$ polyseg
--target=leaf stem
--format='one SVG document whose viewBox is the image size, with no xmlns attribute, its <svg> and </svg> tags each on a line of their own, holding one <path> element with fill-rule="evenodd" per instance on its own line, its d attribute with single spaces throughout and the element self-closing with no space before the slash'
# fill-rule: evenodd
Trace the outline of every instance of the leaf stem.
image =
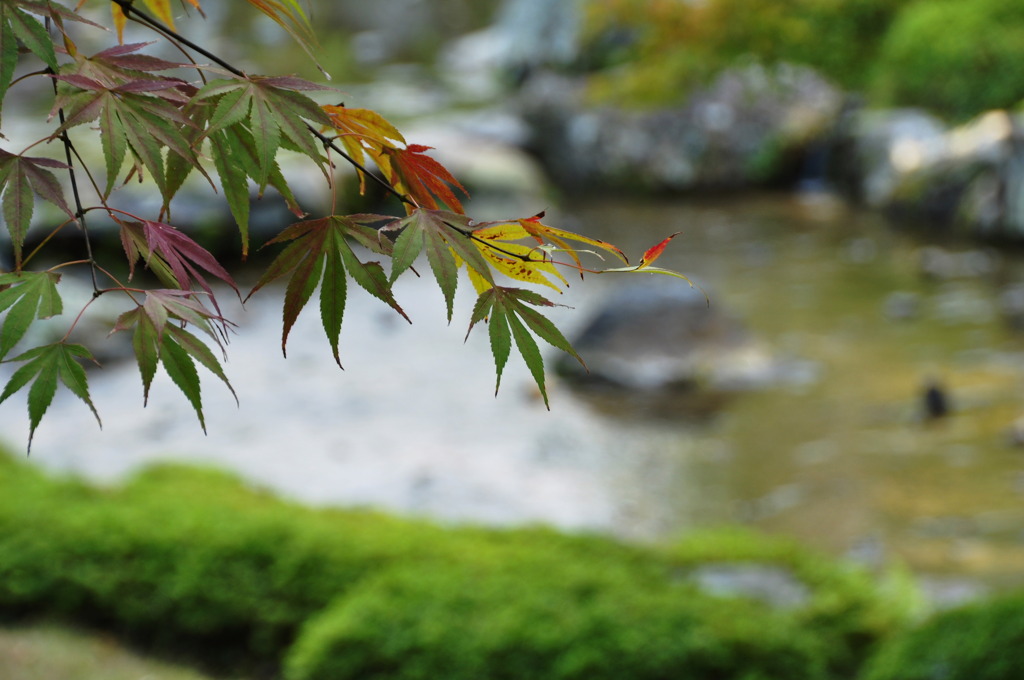
<svg viewBox="0 0 1024 680">
<path fill-rule="evenodd" d="M 94 296 L 89 299 L 79 312 L 64 335 L 59 342 L 63 343 L 67 341 L 86 311 L 96 299 L 95 293 Z"/>
<path fill-rule="evenodd" d="M 71 222 L 71 220 L 63 222 L 51 231 L 27 256 L 23 258 L 22 263 L 23 266 L 33 259 L 34 256 L 38 254 L 41 249 L 61 230 Z"/>
</svg>

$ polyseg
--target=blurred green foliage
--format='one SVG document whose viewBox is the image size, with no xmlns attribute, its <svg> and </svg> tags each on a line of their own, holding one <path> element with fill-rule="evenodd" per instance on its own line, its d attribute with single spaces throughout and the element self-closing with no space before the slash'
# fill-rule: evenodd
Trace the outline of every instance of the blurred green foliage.
<svg viewBox="0 0 1024 680">
<path fill-rule="evenodd" d="M 737 532 L 704 533 L 664 547 L 641 547 L 598 536 L 568 535 L 539 527 L 503 531 L 472 527 L 452 528 L 370 512 L 310 509 L 278 499 L 223 473 L 168 465 L 147 470 L 119 489 L 99 489 L 71 480 L 50 479 L 35 469 L 0 455 L 0 614 L 8 618 L 47 616 L 111 630 L 141 644 L 191 653 L 220 669 L 277 668 L 302 630 L 289 664 L 294 678 L 370 678 L 379 664 L 402 664 L 402 677 L 467 677 L 481 667 L 487 677 L 599 677 L 597 668 L 618 677 L 663 677 L 669 668 L 692 669 L 692 677 L 739 678 L 769 677 L 814 678 L 826 672 L 850 675 L 874 644 L 906 623 L 910 589 L 885 590 L 863 571 L 828 560 L 788 542 Z M 698 592 L 692 571 L 708 563 L 775 565 L 805 584 L 810 596 L 793 608 L 778 612 L 758 600 Z M 351 668 L 351 674 L 323 675 L 339 668 Z"/>
<path fill-rule="evenodd" d="M 728 0 L 691 3 L 674 0 L 614 0 L 589 4 L 581 66 L 590 73 L 590 91 L 595 102 L 657 107 L 681 102 L 696 87 L 728 67 L 750 60 L 763 63 L 787 62 L 811 66 L 844 89 L 866 93 L 874 105 L 922 106 L 953 120 L 963 120 L 988 109 L 1015 107 L 1024 97 L 1024 4 L 1014 0 Z"/>
<path fill-rule="evenodd" d="M 924 106 L 954 120 L 964 120 L 984 110 L 1015 107 L 1024 97 L 1024 4 L 1014 0 L 944 0 L 914 4 L 902 13 L 887 34 L 874 69 L 873 95 L 882 104 Z"/>
<path fill-rule="evenodd" d="M 856 90 L 867 86 L 868 69 L 864 68 L 874 60 L 885 32 L 900 9 L 912 0 L 709 0 L 703 4 L 663 0 L 615 0 L 605 3 L 590 3 L 586 26 L 585 64 L 601 71 L 593 75 L 592 91 L 598 100 L 608 100 L 612 95 L 643 105 L 660 105 L 680 101 L 695 86 L 738 60 L 752 59 L 768 63 L 789 62 L 811 65 L 843 87 Z"/>
<path fill-rule="evenodd" d="M 866 669 L 863 680 L 1018 680 L 1024 670 L 1024 593 L 971 605 L 939 614 L 919 627 L 894 638 L 882 648 Z"/>
</svg>

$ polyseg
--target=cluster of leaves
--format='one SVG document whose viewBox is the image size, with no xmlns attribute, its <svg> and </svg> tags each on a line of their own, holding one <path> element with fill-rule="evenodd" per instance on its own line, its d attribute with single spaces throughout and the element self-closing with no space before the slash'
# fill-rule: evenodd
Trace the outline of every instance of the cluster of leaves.
<svg viewBox="0 0 1024 680">
<path fill-rule="evenodd" d="M 154 376 L 161 365 L 193 406 L 205 429 L 197 363 L 231 387 L 214 347 L 223 351 L 232 323 L 221 314 L 211 276 L 242 296 L 229 271 L 207 250 L 172 224 L 172 202 L 193 171 L 222 193 L 238 227 L 243 255 L 248 253 L 250 189 L 275 188 L 298 219 L 264 245 L 283 247 L 248 296 L 275 280 L 285 278 L 282 352 L 296 319 L 318 289 L 322 323 L 335 360 L 340 364 L 339 342 L 349 279 L 408 319 L 393 295 L 392 285 L 423 253 L 446 301 L 449 322 L 462 266 L 479 296 L 469 328 L 487 320 L 499 383 L 514 341 L 547 403 L 542 359 L 535 336 L 577 357 L 560 331 L 537 310 L 554 304 L 522 284 L 559 288 L 567 283 L 561 269 L 593 273 L 581 261 L 582 246 L 620 259 L 623 266 L 605 271 L 669 272 L 650 266 L 669 239 L 650 250 L 636 267 L 613 245 L 545 225 L 540 216 L 497 222 L 474 222 L 463 210 L 464 187 L 420 145 L 408 143 L 395 127 L 372 110 L 317 103 L 311 94 L 332 89 L 297 77 L 254 75 L 243 72 L 176 32 L 169 0 L 145 0 L 145 11 L 128 0 L 113 0 L 113 23 L 120 38 L 128 21 L 140 24 L 187 56 L 188 64 L 172 62 L 144 53 L 145 43 L 118 43 L 89 56 L 80 51 L 73 31 L 106 30 L 74 9 L 49 0 L 0 0 L 0 106 L 9 89 L 36 86 L 52 93 L 52 133 L 18 153 L 0 148 L 3 215 L 11 242 L 13 269 L 0 275 L 0 312 L 7 311 L 0 332 L 0 360 L 21 363 L 0 395 L 0 403 L 28 385 L 30 440 L 61 383 L 94 411 L 81 361 L 93 359 L 89 348 L 67 341 L 87 303 L 61 340 L 7 357 L 36 320 L 61 314 L 60 268 L 75 266 L 89 268 L 94 296 L 120 294 L 128 306 L 111 331 L 130 333 L 147 400 Z M 331 183 L 337 161 L 355 167 L 362 186 L 374 181 L 403 202 L 405 215 L 306 215 L 298 204 L 276 159 L 284 152 L 301 154 L 322 170 L 326 182 Z M 55 205 L 68 219 L 52 226 L 43 242 L 72 225 L 81 231 L 84 257 L 40 271 L 27 270 L 41 248 L 24 253 L 37 199 Z M 121 281 L 94 257 L 87 220 L 95 211 L 116 222 L 129 268 L 128 281 Z M 274 20 L 315 58 L 316 45 L 308 19 L 296 0 L 246 0 Z M 118 188 L 130 179 L 151 181 L 162 200 L 159 216 L 136 216 L 117 206 Z M 105 165 L 102 176 L 80 158 L 72 137 L 98 130 Z M 147 289 L 130 285 L 140 261 L 163 287 Z M 26 155 L 34 146 L 56 140 L 64 160 Z M 15 79 L 17 67 L 34 59 L 40 66 Z M 92 187 L 96 204 L 88 206 L 81 185 Z M 203 12 L 198 0 L 182 0 L 183 8 Z M 390 271 L 370 258 L 374 255 L 391 259 Z M 67 190 L 54 172 L 66 174 Z"/>
</svg>

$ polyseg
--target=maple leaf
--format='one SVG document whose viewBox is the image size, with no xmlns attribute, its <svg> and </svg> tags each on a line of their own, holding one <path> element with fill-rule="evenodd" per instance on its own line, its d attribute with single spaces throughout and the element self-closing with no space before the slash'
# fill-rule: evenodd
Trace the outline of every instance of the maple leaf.
<svg viewBox="0 0 1024 680">
<path fill-rule="evenodd" d="M 239 76 L 234 78 L 212 80 L 192 97 L 195 103 L 210 100 L 214 105 L 213 113 L 209 117 L 207 136 L 240 124 L 246 124 L 256 152 L 256 180 L 261 189 L 267 185 L 274 165 L 277 152 L 285 139 L 322 167 L 323 157 L 309 125 L 330 126 L 330 119 L 319 105 L 301 92 L 331 89 L 296 77 Z"/>
<path fill-rule="evenodd" d="M 227 320 L 205 308 L 192 292 L 173 290 L 148 290 L 145 301 L 134 309 L 120 315 L 111 333 L 133 329 L 132 342 L 143 383 L 145 404 L 147 403 L 151 385 L 160 364 L 192 405 L 205 433 L 206 427 L 202 407 L 200 379 L 195 365 L 196 360 L 222 381 L 228 388 L 237 401 L 237 396 L 215 354 L 194 334 L 185 329 L 184 324 L 191 324 L 209 336 L 223 349 L 220 338 L 214 327 L 228 324 Z"/>
<path fill-rule="evenodd" d="M 566 286 L 568 284 L 544 251 L 531 244 L 523 244 L 518 241 L 530 238 L 531 234 L 518 222 L 486 223 L 472 230 L 473 242 L 497 271 L 512 279 L 528 283 L 542 285 L 561 291 L 557 281 Z M 470 277 L 479 294 L 489 287 L 488 283 L 475 276 Z"/>
<path fill-rule="evenodd" d="M 437 210 L 443 206 L 452 211 L 459 213 L 464 213 L 463 206 L 453 191 L 453 187 L 468 197 L 468 192 L 450 173 L 442 164 L 424 153 L 433 147 L 413 144 L 404 148 L 394 147 L 383 147 L 382 152 L 378 159 L 378 164 L 396 190 L 409 196 L 417 206 Z"/>
<path fill-rule="evenodd" d="M 619 248 L 607 242 L 549 226 L 544 224 L 540 221 L 544 216 L 543 212 L 529 218 L 517 220 L 518 225 L 539 244 L 543 244 L 548 241 L 570 256 L 582 274 L 584 270 L 580 260 L 578 250 L 569 244 L 568 241 L 574 241 L 595 247 L 613 255 L 627 265 L 629 261 Z"/>
<path fill-rule="evenodd" d="M 301 6 L 296 0 L 246 0 L 250 4 L 269 17 L 285 30 L 300 46 L 325 76 L 330 77 L 316 59 L 315 50 L 317 43 L 316 37 L 308 18 Z"/>
<path fill-rule="evenodd" d="M 2 360 L 25 335 L 30 325 L 37 319 L 44 319 L 59 315 L 63 310 L 62 302 L 56 287 L 61 275 L 53 272 L 13 272 L 0 274 L 0 312 L 8 310 L 0 331 L 0 360 Z"/>
<path fill-rule="evenodd" d="M 77 359 L 95 360 L 87 348 L 81 345 L 60 342 L 34 348 L 12 359 L 27 362 L 14 372 L 0 396 L 0 404 L 32 381 L 28 396 L 28 408 L 30 421 L 29 450 L 36 430 L 49 407 L 55 394 L 59 380 L 76 396 L 87 404 L 102 427 L 101 421 L 88 392 L 87 375 Z"/>
<path fill-rule="evenodd" d="M 46 158 L 30 157 L 12 154 L 0 149 L 0 184 L 3 188 L 3 213 L 14 251 L 16 268 L 20 268 L 22 261 L 22 250 L 34 209 L 33 193 L 56 206 L 66 213 L 72 219 L 76 218 L 64 198 L 62 186 L 53 174 L 45 168 L 67 169 L 67 164 Z"/>
<path fill-rule="evenodd" d="M 259 183 L 261 172 L 255 144 L 248 130 L 238 124 L 208 135 L 213 161 L 219 177 L 224 194 L 240 232 L 243 258 L 248 255 L 249 247 L 248 225 L 250 205 L 249 179 Z M 290 211 L 298 218 L 305 217 L 305 213 L 299 205 L 276 161 L 270 167 L 268 183 L 284 198 Z"/>
<path fill-rule="evenodd" d="M 323 109 L 329 116 L 332 128 L 338 133 L 338 137 L 348 154 L 359 164 L 365 166 L 367 153 L 379 165 L 388 161 L 381 158 L 385 148 L 398 148 L 395 142 L 405 145 L 405 139 L 393 125 L 377 113 L 369 109 L 349 108 L 342 105 L 324 105 Z M 363 172 L 357 169 L 360 182 L 360 194 L 365 193 L 365 177 Z"/>
<path fill-rule="evenodd" d="M 459 262 L 465 262 L 471 271 L 491 285 L 494 283 L 489 264 L 473 241 L 471 235 L 472 229 L 470 220 L 464 215 L 450 212 L 418 208 L 405 218 L 396 220 L 381 230 L 384 235 L 398 234 L 393 245 L 391 282 L 395 281 L 402 273 L 410 268 L 417 257 L 425 250 L 428 261 L 446 301 L 448 322 L 452 318 L 454 297 L 457 286 Z"/>
<path fill-rule="evenodd" d="M 173 286 L 186 291 L 197 285 L 210 296 L 215 309 L 219 310 L 212 288 L 202 273 L 204 271 L 225 282 L 238 294 L 238 287 L 231 276 L 210 252 L 173 226 L 160 222 L 147 220 L 140 222 L 117 220 L 121 227 L 121 240 L 130 266 L 129 279 L 134 275 L 134 264 L 141 259 L 165 285 Z"/>
<path fill-rule="evenodd" d="M 351 276 L 362 288 L 390 306 L 408 321 L 408 317 L 394 298 L 391 288 L 391 282 L 378 262 L 363 262 L 359 260 L 348 242 L 349 237 L 362 241 L 366 238 L 364 222 L 381 221 L 381 216 L 333 216 L 300 222 L 291 225 L 264 245 L 290 242 L 271 264 L 253 288 L 248 297 L 270 282 L 285 275 L 291 275 L 286 288 L 283 315 L 282 351 L 285 355 L 288 336 L 299 314 L 308 302 L 319 282 L 321 318 L 335 360 L 340 367 L 339 340 L 347 293 L 347 276 Z"/>
<path fill-rule="evenodd" d="M 707 303 L 710 304 L 710 300 L 707 294 L 703 289 L 696 285 L 686 276 L 679 272 L 658 267 L 651 266 L 653 262 L 660 257 L 668 245 L 680 232 L 676 232 L 647 250 L 641 258 L 639 264 L 635 266 L 600 270 L 596 273 L 632 273 L 637 272 L 666 275 L 684 280 L 693 288 L 698 288 L 705 296 Z"/>
<path fill-rule="evenodd" d="M 118 36 L 119 43 L 123 41 L 123 31 L 128 19 L 128 12 L 132 10 L 132 0 L 114 0 L 111 4 L 112 16 Z M 170 0 L 144 0 L 147 8 L 155 14 L 157 19 L 173 30 L 174 24 Z M 187 0 L 187 2 L 202 13 L 198 0 Z M 79 7 L 86 1 L 80 0 Z"/>
<path fill-rule="evenodd" d="M 187 65 L 137 53 L 153 42 L 118 45 L 103 50 L 91 56 L 75 55 L 75 62 L 62 68 L 62 73 L 79 75 L 103 83 L 111 88 L 129 82 L 141 80 L 169 80 L 165 77 L 152 72 L 176 69 Z M 172 78 L 182 89 L 192 88 L 189 84 L 180 79 Z"/>
<path fill-rule="evenodd" d="M 494 286 L 480 294 L 473 310 L 467 337 L 477 323 L 487 319 L 491 348 L 495 361 L 497 377 L 495 393 L 499 391 L 502 374 L 510 354 L 513 338 L 540 391 L 546 407 L 550 409 L 545 383 L 543 358 L 530 331 L 553 346 L 573 356 L 586 368 L 585 364 L 564 336 L 551 321 L 537 311 L 533 306 L 552 307 L 556 305 L 537 293 L 528 290 Z"/>
<path fill-rule="evenodd" d="M 55 71 L 59 68 L 53 43 L 44 25 L 36 18 L 23 9 L 27 6 L 35 13 L 41 8 L 36 4 L 8 2 L 0 3 L 0 102 L 13 80 L 14 70 L 17 64 L 20 46 L 23 46 Z"/>
<path fill-rule="evenodd" d="M 188 101 L 180 80 L 142 78 L 113 85 L 73 72 L 67 72 L 54 77 L 71 87 L 63 87 L 51 110 L 51 118 L 63 109 L 66 121 L 54 132 L 55 136 L 73 127 L 99 119 L 100 137 L 107 170 L 107 183 L 105 195 L 109 194 L 126 155 L 130 150 L 136 170 L 146 169 L 159 188 L 166 203 L 171 197 L 165 174 L 164 160 L 161 149 L 165 147 L 202 171 L 191 144 L 182 134 L 181 128 L 194 125 L 180 110 L 180 105 Z"/>
</svg>

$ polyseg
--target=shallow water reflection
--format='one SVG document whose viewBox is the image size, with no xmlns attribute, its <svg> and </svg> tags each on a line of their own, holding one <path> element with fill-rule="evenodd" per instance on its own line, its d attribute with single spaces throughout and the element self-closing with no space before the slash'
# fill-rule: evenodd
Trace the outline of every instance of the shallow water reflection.
<svg viewBox="0 0 1024 680">
<path fill-rule="evenodd" d="M 1024 571 L 1024 451 L 1008 445 L 1007 430 L 1024 409 L 1024 342 L 1005 325 L 999 310 L 1006 287 L 1024 278 L 1017 258 L 953 245 L 932 252 L 867 215 L 831 202 L 808 202 L 783 196 L 695 203 L 613 202 L 576 206 L 560 222 L 640 251 L 670 232 L 684 231 L 659 264 L 685 271 L 710 292 L 714 303 L 736 312 L 779 356 L 811 369 L 810 378 L 734 398 L 712 417 L 696 422 L 668 399 L 630 399 L 611 393 L 577 394 L 551 377 L 553 412 L 546 413 L 526 371 L 513 356 L 497 400 L 486 333 L 476 332 L 461 344 L 473 299 L 461 290 L 453 326 L 444 324 L 441 294 L 426 280 L 407 279 L 398 288 L 398 299 L 414 319 L 412 327 L 358 291 L 350 301 L 342 337 L 343 373 L 334 365 L 314 309 L 306 312 L 291 335 L 287 362 L 279 356 L 280 300 L 273 291 L 234 316 L 242 324 L 226 369 L 242 401 L 241 408 L 212 376 L 203 383 L 209 434 L 203 437 L 189 406 L 165 376 L 158 376 L 148 408 L 141 409 L 141 383 L 133 366 L 112 366 L 90 378 L 105 430 L 98 432 L 86 407 L 65 396 L 55 402 L 34 443 L 32 461 L 108 481 L 149 460 L 170 458 L 230 467 L 259 483 L 306 502 L 373 505 L 450 520 L 496 523 L 546 522 L 573 529 L 595 529 L 640 539 L 662 538 L 694 527 L 738 522 L 797 537 L 830 552 L 882 565 L 900 559 L 926 575 L 977 576 L 994 585 L 1018 584 Z M 555 316 L 571 333 L 594 310 L 603 290 L 624 280 L 599 277 L 572 287 Z M 953 415 L 931 424 L 920 419 L 921 388 L 928 379 L 941 380 L 951 395 Z M 985 261 L 982 271 L 921 272 L 928 253 L 960 256 Z M 12 404 L 0 411 L 0 424 L 12 445 L 25 441 L 24 412 Z M 684 285 L 663 276 L 657 285 Z"/>
</svg>

